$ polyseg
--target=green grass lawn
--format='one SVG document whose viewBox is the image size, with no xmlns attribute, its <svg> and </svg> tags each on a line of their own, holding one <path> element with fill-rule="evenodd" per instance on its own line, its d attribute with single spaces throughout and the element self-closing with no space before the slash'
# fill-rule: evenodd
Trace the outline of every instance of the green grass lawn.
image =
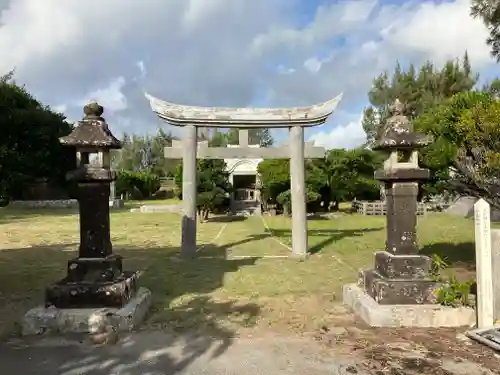
<svg viewBox="0 0 500 375">
<path fill-rule="evenodd" d="M 336 317 L 342 284 L 356 281 L 358 269 L 372 266 L 373 252 L 384 248 L 385 237 L 385 218 L 342 213 L 332 220 L 309 220 L 309 245 L 313 255 L 305 262 L 283 257 L 290 253 L 287 247 L 291 244 L 290 219 L 282 217 L 264 217 L 272 235 L 266 230 L 261 219 L 256 217 L 238 221 L 214 220 L 198 226 L 199 259 L 184 261 L 178 257 L 180 240 L 180 216 L 168 213 L 131 213 L 124 210 L 111 213 L 112 237 L 115 252 L 125 256 L 125 268 L 145 271 L 139 282 L 153 291 L 154 307 L 148 322 L 150 326 L 176 328 L 209 328 L 219 330 L 237 330 L 243 327 L 279 328 L 304 330 L 321 325 Z M 0 334 L 11 333 L 26 310 L 42 302 L 45 286 L 65 275 L 66 261 L 76 255 L 79 238 L 78 213 L 70 210 L 33 210 L 15 211 L 5 208 L 0 210 Z M 440 214 L 430 214 L 419 220 L 419 241 L 425 254 L 437 253 L 448 258 L 463 277 L 471 277 L 474 257 L 473 235 L 473 221 Z"/>
</svg>

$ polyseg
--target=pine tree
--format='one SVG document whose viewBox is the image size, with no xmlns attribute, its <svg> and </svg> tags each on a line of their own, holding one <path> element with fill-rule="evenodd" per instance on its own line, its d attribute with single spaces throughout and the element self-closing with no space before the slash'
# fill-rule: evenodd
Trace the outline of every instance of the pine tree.
<svg viewBox="0 0 500 375">
<path fill-rule="evenodd" d="M 494 58 L 496 58 L 497 62 L 500 62 L 500 2 L 497 0 L 472 0 L 471 11 L 471 15 L 475 18 L 481 18 L 483 22 L 487 27 L 489 31 L 489 35 L 486 41 L 491 48 L 491 53 Z"/>
<path fill-rule="evenodd" d="M 389 76 L 388 72 L 384 72 L 374 79 L 372 88 L 368 94 L 370 105 L 365 109 L 362 124 L 367 136 L 367 146 L 371 146 L 375 140 L 379 128 L 386 120 L 389 115 L 389 107 L 397 97 L 405 106 L 405 113 L 411 120 L 423 113 L 427 109 L 440 103 L 445 99 L 451 97 L 456 93 L 470 91 L 478 81 L 478 76 L 473 74 L 467 51 L 461 61 L 447 61 L 441 70 L 436 69 L 433 63 L 428 61 L 422 65 L 418 71 L 412 63 L 405 72 L 397 62 L 393 75 Z"/>
</svg>

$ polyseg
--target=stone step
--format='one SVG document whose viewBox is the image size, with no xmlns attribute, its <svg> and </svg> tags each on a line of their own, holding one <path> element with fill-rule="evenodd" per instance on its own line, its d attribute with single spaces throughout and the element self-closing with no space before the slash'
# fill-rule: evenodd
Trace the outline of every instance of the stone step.
<svg viewBox="0 0 500 375">
<path fill-rule="evenodd" d="M 432 259 L 426 256 L 420 255 L 395 255 L 385 251 L 375 252 L 375 270 L 384 277 L 391 279 L 395 278 L 412 280 L 413 279 L 425 279 L 429 277 L 432 264 Z"/>
<path fill-rule="evenodd" d="M 397 305 L 422 304 L 431 304 L 435 303 L 435 298 L 434 291 L 439 285 L 436 281 L 429 279 L 412 279 L 386 278 L 376 271 L 377 270 L 362 270 L 359 277 L 358 284 L 363 287 L 366 292 L 379 304 L 384 305 L 392 304 Z"/>
</svg>

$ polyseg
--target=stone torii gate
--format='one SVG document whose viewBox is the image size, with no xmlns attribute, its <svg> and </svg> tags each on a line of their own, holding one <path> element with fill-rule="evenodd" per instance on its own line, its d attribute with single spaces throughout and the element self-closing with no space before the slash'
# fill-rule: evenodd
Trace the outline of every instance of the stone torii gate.
<svg viewBox="0 0 500 375">
<path fill-rule="evenodd" d="M 174 142 L 172 146 L 165 148 L 165 156 L 170 159 L 183 158 L 183 184 L 182 193 L 184 205 L 182 225 L 181 255 L 192 258 L 196 252 L 196 232 L 197 158 L 211 159 L 251 158 L 274 159 L 290 159 L 292 218 L 292 256 L 303 258 L 307 256 L 308 245 L 305 178 L 305 158 L 323 158 L 326 150 L 304 142 L 304 128 L 323 124 L 335 109 L 342 98 L 342 94 L 327 102 L 307 107 L 283 108 L 222 108 L 187 106 L 170 103 L 145 94 L 153 111 L 163 120 L 174 126 L 184 127 L 184 136 L 182 141 Z M 248 130 L 256 128 L 289 128 L 288 145 L 277 148 L 253 148 L 248 146 Z M 197 142 L 198 127 L 239 128 L 240 147 L 208 147 L 208 141 Z"/>
</svg>

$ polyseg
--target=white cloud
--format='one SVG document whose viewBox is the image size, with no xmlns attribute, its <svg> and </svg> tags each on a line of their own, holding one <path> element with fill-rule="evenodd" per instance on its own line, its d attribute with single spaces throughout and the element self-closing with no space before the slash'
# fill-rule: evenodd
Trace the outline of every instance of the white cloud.
<svg viewBox="0 0 500 375">
<path fill-rule="evenodd" d="M 339 125 L 329 131 L 321 130 L 312 135 L 309 140 L 314 142 L 316 146 L 324 147 L 328 149 L 337 148 L 341 148 L 352 149 L 361 146 L 366 140 L 366 135 L 362 127 L 361 121 L 362 117 L 357 120 L 351 121 L 344 125 Z"/>
<path fill-rule="evenodd" d="M 322 61 L 315 57 L 314 57 L 307 59 L 304 63 L 304 67 L 310 71 L 314 73 L 318 72 L 321 68 L 322 64 Z"/>
<path fill-rule="evenodd" d="M 144 61 L 140 60 L 136 62 L 136 64 L 139 70 L 140 76 L 139 74 L 139 78 L 143 78 L 146 77 L 147 72 Z"/>
<path fill-rule="evenodd" d="M 52 106 L 52 110 L 56 112 L 63 113 L 67 111 L 67 105 L 63 104 L 62 105 L 58 105 Z"/>
<path fill-rule="evenodd" d="M 447 2 L 436 4 L 432 3 L 424 3 L 410 16 L 404 19 L 396 21 L 382 32 L 389 44 L 415 52 L 420 53 L 441 64 L 447 59 L 453 59 L 462 55 L 466 49 L 471 59 L 477 68 L 491 62 L 489 49 L 484 42 L 489 34 L 481 20 L 472 18 L 469 14 L 470 0 L 456 0 L 452 2 Z"/>
<path fill-rule="evenodd" d="M 126 81 L 122 75 L 118 77 L 113 79 L 107 86 L 103 88 L 99 88 L 86 94 L 83 99 L 78 102 L 78 106 L 83 106 L 90 101 L 98 101 L 102 105 L 109 111 L 116 112 L 123 110 L 127 108 L 127 99 L 122 91 L 125 85 Z"/>
<path fill-rule="evenodd" d="M 487 31 L 480 21 L 469 17 L 469 0 L 459 0 L 436 3 L 416 0 L 400 5 L 373 0 L 347 0 L 319 6 L 299 27 L 296 18 L 312 3 L 307 0 L 108 0 L 104 1 L 54 0 L 11 0 L 9 8 L 0 13 L 0 48 L 6 52 L 0 63 L 0 74 L 16 67 L 16 79 L 47 104 L 62 106 L 69 117 L 80 118 L 81 103 L 92 98 L 100 100 L 106 108 L 106 117 L 112 129 L 143 132 L 163 125 L 151 112 L 142 92 L 147 91 L 171 101 L 187 104 L 222 106 L 248 106 L 257 103 L 264 106 L 293 106 L 317 103 L 344 92 L 341 110 L 358 113 L 366 101 L 373 77 L 393 66 L 396 60 L 420 63 L 429 58 L 441 63 L 446 59 L 461 56 L 467 47 L 474 68 L 481 70 L 494 65 L 485 42 Z M 333 132 L 347 131 L 354 133 L 356 126 L 334 114 L 329 125 L 349 124 Z M 325 129 L 319 129 L 329 138 Z"/>
</svg>

